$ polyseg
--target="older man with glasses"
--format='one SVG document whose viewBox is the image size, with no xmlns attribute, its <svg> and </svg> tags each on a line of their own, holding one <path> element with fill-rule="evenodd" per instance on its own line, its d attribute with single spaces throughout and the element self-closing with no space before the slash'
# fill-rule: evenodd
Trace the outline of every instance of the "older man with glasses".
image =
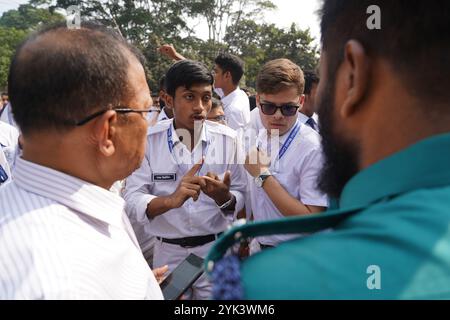
<svg viewBox="0 0 450 320">
<path fill-rule="evenodd" d="M 18 49 L 13 59 L 9 76 L 9 87 L 14 116 L 23 134 L 23 154 L 16 164 L 13 181 L 0 189 L 0 294 L 0 299 L 162 299 L 162 294 L 155 277 L 144 259 L 124 209 L 124 201 L 109 190 L 114 182 L 125 178 L 138 168 L 144 156 L 145 140 L 148 126 L 146 116 L 152 103 L 140 53 L 113 33 L 97 25 L 83 24 L 80 29 L 71 30 L 62 25 L 49 28 L 32 35 Z"/>
</svg>

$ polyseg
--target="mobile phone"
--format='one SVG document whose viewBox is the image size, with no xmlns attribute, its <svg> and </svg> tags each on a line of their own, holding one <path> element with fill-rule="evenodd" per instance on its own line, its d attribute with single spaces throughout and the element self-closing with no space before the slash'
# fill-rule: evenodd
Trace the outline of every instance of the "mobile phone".
<svg viewBox="0 0 450 320">
<path fill-rule="evenodd" d="M 187 258 L 174 269 L 160 285 L 163 295 L 166 300 L 175 300 L 181 297 L 183 293 L 187 291 L 192 285 L 204 272 L 203 267 L 204 259 L 193 254 L 190 254 Z"/>
</svg>

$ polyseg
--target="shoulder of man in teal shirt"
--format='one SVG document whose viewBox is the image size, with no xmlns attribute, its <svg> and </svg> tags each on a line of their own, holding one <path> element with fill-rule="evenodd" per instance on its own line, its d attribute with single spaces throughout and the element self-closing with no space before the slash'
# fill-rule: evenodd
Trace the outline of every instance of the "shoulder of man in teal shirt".
<svg viewBox="0 0 450 320">
<path fill-rule="evenodd" d="M 426 139 L 381 161 L 357 174 L 346 186 L 340 199 L 340 208 L 317 216 L 284 219 L 279 221 L 249 224 L 233 229 L 217 242 L 207 258 L 206 265 L 212 267 L 212 262 L 217 261 L 232 244 L 243 238 L 267 234 L 311 232 L 332 228 L 332 232 L 324 232 L 287 242 L 274 249 L 268 249 L 241 262 L 240 273 L 244 299 L 423 299 L 450 298 L 450 134 L 443 134 Z"/>
</svg>

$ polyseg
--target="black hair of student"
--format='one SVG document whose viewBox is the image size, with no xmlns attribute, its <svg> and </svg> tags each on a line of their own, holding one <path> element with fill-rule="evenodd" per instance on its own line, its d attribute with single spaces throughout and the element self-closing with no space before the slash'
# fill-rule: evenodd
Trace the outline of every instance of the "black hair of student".
<svg viewBox="0 0 450 320">
<path fill-rule="evenodd" d="M 450 94 L 450 59 L 450 1 L 446 0 L 344 0 L 324 0 L 321 12 L 321 29 L 323 50 L 327 55 L 326 60 L 329 81 L 334 81 L 334 76 L 344 57 L 344 45 L 353 38 L 361 43 L 369 57 L 373 59 L 381 58 L 389 62 L 394 71 L 398 74 L 410 94 L 427 102 L 425 106 L 429 109 L 430 103 L 444 105 L 446 112 L 450 112 L 448 105 Z M 368 13 L 368 8 L 373 5 L 379 6 L 381 14 L 381 29 L 368 29 L 368 20 L 374 12 Z"/>
<path fill-rule="evenodd" d="M 244 62 L 238 57 L 234 55 L 227 53 L 222 52 L 216 57 L 214 62 L 225 72 L 230 72 L 232 79 L 233 85 L 238 85 L 244 73 Z"/>
<path fill-rule="evenodd" d="M 257 108 L 256 96 L 254 95 L 250 96 L 249 97 L 250 111 L 251 111 L 256 108 Z"/>
<path fill-rule="evenodd" d="M 214 78 L 212 74 L 204 64 L 200 62 L 191 60 L 181 60 L 172 65 L 167 72 L 165 81 L 166 91 L 170 96 L 175 97 L 175 93 L 178 87 L 183 87 L 189 90 L 192 86 L 200 84 L 207 84 L 213 86 Z"/>
<path fill-rule="evenodd" d="M 128 71 L 131 57 L 135 57 L 144 65 L 145 59 L 139 50 L 130 45 L 116 32 L 97 23 L 83 21 L 79 29 L 68 29 L 65 23 L 61 23 L 46 27 L 28 37 L 18 48 L 12 60 L 8 78 L 9 91 L 13 114 L 16 121 L 24 134 L 34 131 L 50 129 L 63 130 L 73 127 L 74 123 L 97 111 L 104 109 L 126 104 L 134 93 L 130 91 L 128 83 Z"/>
<path fill-rule="evenodd" d="M 319 78 L 315 72 L 311 71 L 306 71 L 304 72 L 305 86 L 304 94 L 307 95 L 309 95 L 310 94 L 314 84 L 318 84 L 319 82 Z"/>
<path fill-rule="evenodd" d="M 4 92 L 2 92 L 0 96 L 8 96 L 8 93 Z"/>
<path fill-rule="evenodd" d="M 223 103 L 219 99 L 212 97 L 211 102 L 212 100 L 212 105 L 211 110 L 221 107 L 223 108 Z"/>
</svg>

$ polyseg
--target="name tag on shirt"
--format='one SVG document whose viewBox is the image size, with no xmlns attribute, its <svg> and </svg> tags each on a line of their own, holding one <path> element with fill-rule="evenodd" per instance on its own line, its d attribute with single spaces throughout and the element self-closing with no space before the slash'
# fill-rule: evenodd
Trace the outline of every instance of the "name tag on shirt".
<svg viewBox="0 0 450 320">
<path fill-rule="evenodd" d="M 159 174 L 161 173 L 154 173 L 156 174 L 152 174 L 152 181 L 155 182 L 169 182 L 176 181 L 177 179 L 177 174 L 175 173 L 165 173 Z"/>
</svg>

